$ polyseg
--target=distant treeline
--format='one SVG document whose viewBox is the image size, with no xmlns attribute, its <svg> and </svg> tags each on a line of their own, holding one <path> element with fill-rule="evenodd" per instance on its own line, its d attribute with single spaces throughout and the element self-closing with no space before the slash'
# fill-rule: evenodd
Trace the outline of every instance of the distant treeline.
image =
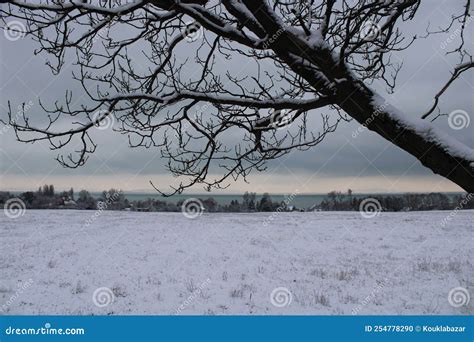
<svg viewBox="0 0 474 342">
<path fill-rule="evenodd" d="M 308 208 L 298 208 L 291 203 L 297 194 L 288 196 L 284 201 L 273 201 L 270 194 L 266 193 L 258 200 L 256 193 L 246 192 L 240 201 L 236 199 L 227 204 L 218 203 L 213 197 L 195 199 L 206 212 L 254 212 L 309 211 L 358 211 L 365 200 L 370 199 L 372 203 L 376 203 L 381 211 L 409 211 L 432 210 L 474 209 L 473 194 L 469 194 L 450 196 L 442 193 L 382 195 L 363 196 L 354 194 L 350 189 L 346 192 L 331 191 L 320 203 Z M 97 199 L 84 189 L 75 194 L 73 188 L 67 191 L 56 192 L 53 185 L 45 185 L 36 191 L 29 191 L 16 195 L 9 192 L 0 192 L 0 205 L 4 205 L 10 198 L 18 198 L 25 203 L 26 208 L 35 209 L 69 209 L 92 210 L 114 210 L 166 212 L 181 212 L 184 200 L 173 202 L 150 198 L 143 200 L 128 200 L 122 191 L 116 189 L 104 190 Z"/>
<path fill-rule="evenodd" d="M 375 200 L 375 203 L 379 204 L 382 211 L 415 211 L 438 210 L 469 209 L 474 209 L 474 201 L 472 201 L 474 194 L 470 194 L 450 196 L 440 193 L 416 194 L 412 193 L 392 195 L 375 195 L 363 197 L 356 196 L 349 190 L 345 193 L 335 191 L 328 193 L 326 197 L 317 208 L 324 211 L 348 211 L 359 210 L 362 202 L 368 199 Z"/>
</svg>

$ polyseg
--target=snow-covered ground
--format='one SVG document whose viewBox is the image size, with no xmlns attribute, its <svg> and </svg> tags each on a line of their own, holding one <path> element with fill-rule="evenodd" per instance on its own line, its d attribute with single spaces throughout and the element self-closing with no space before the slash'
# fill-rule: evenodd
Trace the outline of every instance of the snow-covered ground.
<svg viewBox="0 0 474 342">
<path fill-rule="evenodd" d="M 24 216 L 14 219 L 0 215 L 0 314 L 198 314 L 314 314 L 473 314 L 473 302 L 458 308 L 449 304 L 448 294 L 452 288 L 462 287 L 472 294 L 474 288 L 473 227 L 474 211 L 462 211 L 452 214 L 452 220 L 443 222 L 450 212 L 381 213 L 375 218 L 365 218 L 356 212 L 335 212 L 252 214 L 205 214 L 195 219 L 189 219 L 178 213 L 99 212 L 66 210 L 27 210 Z"/>
</svg>

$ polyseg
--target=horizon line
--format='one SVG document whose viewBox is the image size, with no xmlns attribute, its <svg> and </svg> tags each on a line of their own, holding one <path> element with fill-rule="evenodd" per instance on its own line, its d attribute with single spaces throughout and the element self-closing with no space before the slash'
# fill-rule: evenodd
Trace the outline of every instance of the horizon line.
<svg viewBox="0 0 474 342">
<path fill-rule="evenodd" d="M 236 193 L 229 193 L 195 192 L 175 194 L 170 196 L 163 196 L 157 191 L 136 190 L 122 191 L 125 194 L 148 195 L 154 195 L 163 197 L 184 196 L 190 195 L 197 196 L 212 196 L 210 195 L 219 196 L 241 196 L 247 192 L 252 193 L 251 191 L 247 191 Z M 352 194 L 370 195 L 385 194 L 427 194 L 431 193 L 454 194 L 460 194 L 467 193 L 464 191 L 434 191 L 430 192 L 424 191 L 415 191 L 387 192 L 382 191 L 366 192 L 360 192 L 352 191 Z M 55 189 L 56 192 L 68 191 L 72 187 L 75 193 L 85 190 L 91 193 L 100 193 L 111 189 L 97 190 L 91 190 L 85 189 L 75 190 L 73 186 L 68 189 Z M 314 192 L 296 193 L 296 196 L 301 195 L 327 195 L 333 191 L 347 194 L 347 191 L 333 190 L 329 192 L 319 193 Z M 257 195 L 267 193 L 270 195 L 287 195 L 295 192 L 256 192 Z M 30 192 L 35 192 L 38 190 L 8 190 L 0 188 L 0 192 L 13 192 L 18 193 Z M 121 190 L 120 188 L 115 190 Z"/>
</svg>

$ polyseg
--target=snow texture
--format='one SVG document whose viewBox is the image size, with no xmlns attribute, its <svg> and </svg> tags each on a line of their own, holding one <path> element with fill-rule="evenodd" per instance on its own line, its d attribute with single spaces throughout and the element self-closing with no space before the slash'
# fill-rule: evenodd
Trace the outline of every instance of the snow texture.
<svg viewBox="0 0 474 342">
<path fill-rule="evenodd" d="M 450 289 L 460 286 L 473 290 L 473 211 L 388 213 L 384 212 L 373 218 L 364 218 L 357 212 L 272 213 L 238 214 L 205 214 L 194 219 L 185 218 L 181 213 L 98 212 L 67 210 L 27 210 L 24 216 L 14 219 L 0 216 L 0 310 L 0 314 L 76 314 L 80 315 L 137 314 L 241 314 L 302 315 L 362 314 L 473 314 L 473 303 L 456 309 L 447 300 Z M 281 307 L 273 305 L 269 295 L 279 286 L 288 289 L 292 301 Z M 113 301 L 104 306 L 94 305 L 92 293 L 103 286 L 113 291 Z"/>
</svg>

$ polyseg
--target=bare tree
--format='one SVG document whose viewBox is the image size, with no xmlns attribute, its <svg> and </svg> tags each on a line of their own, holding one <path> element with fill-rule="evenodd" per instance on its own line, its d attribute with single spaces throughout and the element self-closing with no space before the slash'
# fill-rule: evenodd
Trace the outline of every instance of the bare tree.
<svg viewBox="0 0 474 342">
<path fill-rule="evenodd" d="M 472 57 L 465 45 L 465 29 L 471 18 L 471 0 L 463 0 L 458 13 L 452 13 L 450 26 L 431 31 L 428 27 L 425 36 L 407 38 L 402 30 L 404 22 L 415 20 L 421 0 L 372 1 L 360 0 L 275 0 L 270 3 L 264 0 L 233 0 L 211 1 L 204 0 L 68 1 L 53 0 L 49 1 L 6 1 L 1 10 L 6 30 L 11 19 L 23 22 L 27 32 L 40 46 L 35 52 L 50 54 L 49 65 L 54 73 L 58 73 L 69 58 L 75 62 L 77 70 L 72 76 L 81 84 L 89 99 L 78 102 L 68 90 L 63 103 L 42 107 L 48 114 L 48 122 L 42 127 L 31 124 L 25 114 L 21 121 L 8 116 L 18 139 L 25 142 L 48 141 L 53 149 L 61 149 L 75 140 L 81 143 L 76 155 L 58 156 L 59 162 L 68 167 L 82 166 L 96 147 L 89 130 L 107 120 L 117 120 L 116 130 L 128 136 L 130 147 L 158 147 L 171 173 L 187 180 L 173 188 L 172 194 L 199 183 L 207 188 L 224 187 L 231 178 L 246 177 L 251 170 L 263 170 L 266 162 L 296 149 L 306 149 L 321 142 L 326 135 L 334 131 L 341 120 L 355 120 L 409 153 L 434 172 L 449 179 L 467 191 L 474 192 L 474 150 L 435 130 L 429 121 L 438 107 L 438 100 L 460 75 L 473 67 Z M 397 74 L 401 67 L 390 57 L 393 53 L 410 48 L 416 39 L 454 30 L 459 43 L 446 53 L 459 54 L 459 64 L 446 84 L 434 97 L 434 103 L 427 113 L 400 113 L 369 86 L 375 80 L 384 82 L 390 91 L 396 89 Z M 230 62 L 249 63 L 255 69 L 255 74 L 242 76 L 230 71 Z M 328 112 L 322 115 L 317 128 L 313 123 L 313 114 L 324 108 Z M 142 54 L 140 61 L 130 56 L 138 51 Z M 67 129 L 57 129 L 69 121 Z M 210 177 L 218 171 L 221 177 Z"/>
</svg>

